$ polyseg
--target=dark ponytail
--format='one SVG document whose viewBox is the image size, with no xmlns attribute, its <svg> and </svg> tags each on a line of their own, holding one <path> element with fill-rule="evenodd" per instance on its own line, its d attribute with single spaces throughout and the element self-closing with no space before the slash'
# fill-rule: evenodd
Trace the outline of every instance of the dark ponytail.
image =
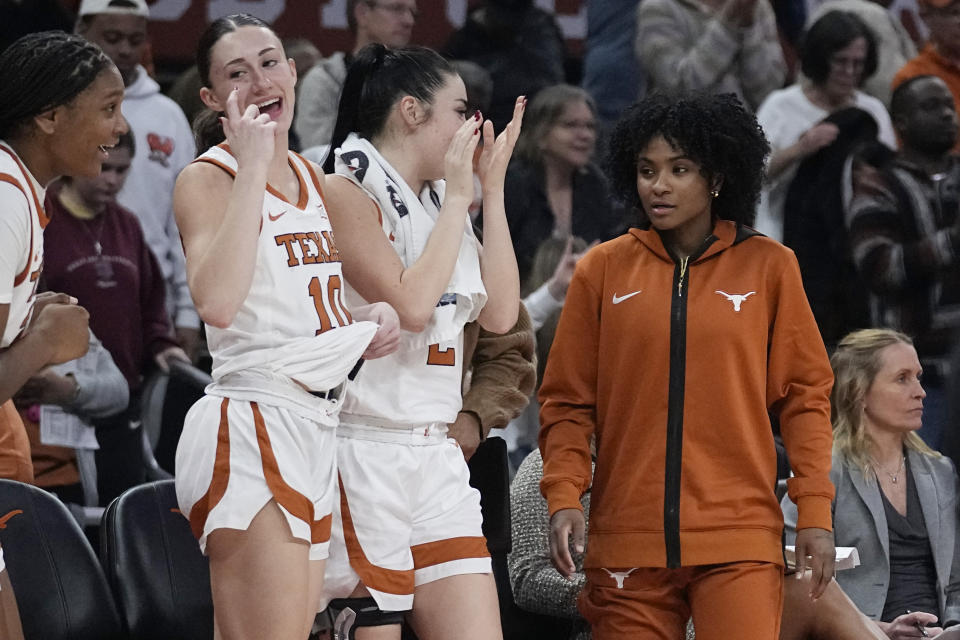
<svg viewBox="0 0 960 640">
<path fill-rule="evenodd" d="M 202 34 L 199 40 L 196 61 L 199 76 L 202 86 L 210 88 L 210 70 L 212 49 L 223 36 L 245 26 L 253 26 L 266 28 L 272 30 L 269 24 L 251 14 L 232 14 L 213 21 Z M 225 135 L 220 120 L 223 113 L 204 108 L 195 116 L 192 127 L 199 154 L 224 141 Z"/>
<path fill-rule="evenodd" d="M 325 172 L 332 173 L 334 163 L 334 152 L 352 131 L 369 140 L 382 132 L 394 104 L 404 96 L 411 96 L 426 104 L 430 104 L 436 92 L 451 75 L 457 75 L 454 67 L 435 51 L 424 47 L 405 47 L 390 49 L 381 44 L 370 44 L 361 49 L 354 58 L 348 70 L 339 101 L 338 114 L 329 152 L 323 166 Z"/>
<path fill-rule="evenodd" d="M 0 138 L 8 139 L 21 133 L 17 130 L 27 124 L 30 119 L 53 108 L 67 104 L 90 86 L 101 72 L 114 64 L 98 46 L 79 36 L 57 31 L 47 31 L 27 35 L 14 42 L 0 56 Z"/>
</svg>

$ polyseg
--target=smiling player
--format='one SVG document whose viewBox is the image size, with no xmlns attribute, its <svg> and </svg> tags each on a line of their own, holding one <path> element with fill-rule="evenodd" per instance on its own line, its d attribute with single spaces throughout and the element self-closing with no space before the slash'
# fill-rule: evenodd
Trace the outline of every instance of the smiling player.
<svg viewBox="0 0 960 640">
<path fill-rule="evenodd" d="M 395 349 L 399 335 L 397 314 L 385 303 L 347 309 L 343 301 L 340 255 L 333 239 L 323 194 L 324 177 L 319 168 L 288 150 L 288 135 L 294 108 L 295 68 L 274 32 L 258 18 L 243 14 L 217 19 L 201 37 L 197 56 L 204 103 L 210 108 L 206 144 L 227 140 L 209 149 L 183 171 L 175 187 L 174 206 L 185 249 L 188 283 L 199 314 L 206 324 L 215 381 L 187 416 L 176 459 L 178 501 L 210 562 L 215 619 L 219 638 L 306 639 L 320 600 L 335 483 L 335 431 L 344 381 L 360 357 L 377 358 Z"/>
</svg>

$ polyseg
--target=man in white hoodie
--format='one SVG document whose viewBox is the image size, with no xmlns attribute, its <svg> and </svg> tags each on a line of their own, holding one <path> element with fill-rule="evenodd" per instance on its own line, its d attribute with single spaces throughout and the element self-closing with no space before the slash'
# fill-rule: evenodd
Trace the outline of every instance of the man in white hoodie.
<svg viewBox="0 0 960 640">
<path fill-rule="evenodd" d="M 172 100 L 160 93 L 160 88 L 140 64 L 147 42 L 148 9 L 145 0 L 82 0 L 79 8 L 76 32 L 100 46 L 119 68 L 126 88 L 122 109 L 135 138 L 136 152 L 124 187 L 118 196 L 118 203 L 135 213 L 140 221 L 146 241 L 157 257 L 167 285 L 167 309 L 173 320 L 178 340 L 188 354 L 195 359 L 199 333 L 199 318 L 193 306 L 187 285 L 184 257 L 172 209 L 174 183 L 181 169 L 195 158 L 195 145 L 190 127 L 180 107 Z"/>
</svg>

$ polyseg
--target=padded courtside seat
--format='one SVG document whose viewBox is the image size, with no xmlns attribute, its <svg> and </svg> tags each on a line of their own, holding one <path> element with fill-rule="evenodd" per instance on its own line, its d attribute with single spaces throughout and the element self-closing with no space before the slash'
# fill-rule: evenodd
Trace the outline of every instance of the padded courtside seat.
<svg viewBox="0 0 960 640">
<path fill-rule="evenodd" d="M 126 491 L 107 507 L 101 531 L 101 560 L 131 637 L 137 640 L 211 640 L 213 636 L 213 610 L 208 561 L 202 554 L 185 517 L 178 511 L 173 480 L 163 480 L 138 486 Z"/>
<path fill-rule="evenodd" d="M 97 558 L 73 516 L 55 496 L 34 486 L 0 478 L 0 537 L 6 565 L 16 598 L 26 640 L 107 640 L 125 638 L 118 612 Z"/>
</svg>

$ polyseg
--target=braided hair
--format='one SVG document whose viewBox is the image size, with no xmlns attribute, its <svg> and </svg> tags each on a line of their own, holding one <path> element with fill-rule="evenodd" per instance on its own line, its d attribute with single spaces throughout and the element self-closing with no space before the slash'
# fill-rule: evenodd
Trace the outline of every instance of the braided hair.
<svg viewBox="0 0 960 640">
<path fill-rule="evenodd" d="M 98 46 L 79 36 L 58 31 L 45 31 L 26 35 L 13 43 L 0 56 L 0 138 L 6 139 L 20 134 L 20 130 L 34 117 L 56 107 L 67 104 L 89 87 L 100 73 L 114 64 Z"/>
<path fill-rule="evenodd" d="M 723 185 L 712 206 L 712 213 L 719 218 L 747 225 L 753 225 L 763 179 L 765 158 L 769 151 L 769 145 L 754 115 L 748 111 L 734 94 L 715 95 L 702 92 L 677 95 L 654 94 L 626 110 L 618 122 L 610 140 L 607 170 L 613 188 L 622 199 L 643 213 L 636 186 L 638 156 L 652 140 L 660 135 L 671 145 L 699 164 L 703 176 L 709 181 L 722 176 Z"/>
</svg>

